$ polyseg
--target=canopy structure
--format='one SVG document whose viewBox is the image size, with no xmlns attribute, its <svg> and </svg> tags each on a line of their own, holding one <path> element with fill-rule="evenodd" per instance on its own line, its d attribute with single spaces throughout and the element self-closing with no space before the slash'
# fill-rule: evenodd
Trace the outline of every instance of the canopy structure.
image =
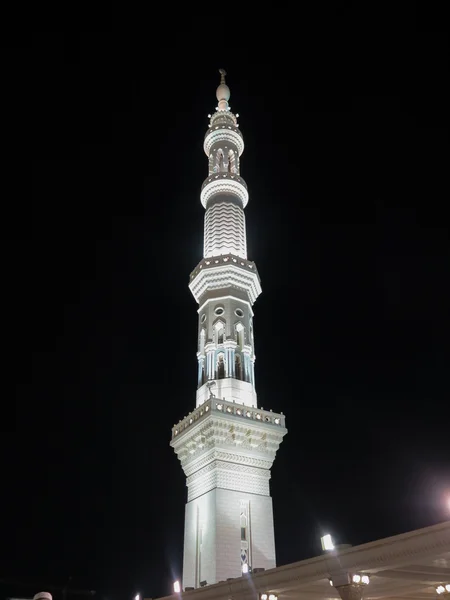
<svg viewBox="0 0 450 600">
<path fill-rule="evenodd" d="M 436 525 L 357 546 L 342 548 L 326 552 L 320 556 L 257 573 L 245 574 L 241 577 L 177 594 L 166 598 L 181 596 L 187 600 L 282 600 L 286 599 L 313 600 L 362 600 L 426 600 L 440 598 L 450 600 L 450 520 Z"/>
</svg>

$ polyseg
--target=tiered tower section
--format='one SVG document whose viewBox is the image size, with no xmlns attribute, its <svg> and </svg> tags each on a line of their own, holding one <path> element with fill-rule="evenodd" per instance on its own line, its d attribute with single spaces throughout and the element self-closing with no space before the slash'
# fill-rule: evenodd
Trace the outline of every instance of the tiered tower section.
<svg viewBox="0 0 450 600">
<path fill-rule="evenodd" d="M 208 382 L 216 381 L 215 394 L 219 397 L 251 407 L 257 407 L 254 368 L 255 361 L 252 306 L 261 291 L 260 280 L 254 263 L 247 260 L 247 247 L 244 209 L 249 199 L 246 183 L 240 175 L 240 157 L 244 149 L 244 140 L 237 122 L 237 116 L 232 113 L 228 103 L 230 92 L 222 70 L 220 84 L 217 90 L 218 109 L 210 118 L 209 128 L 205 135 L 204 150 L 208 158 L 209 172 L 201 190 L 201 201 L 205 209 L 204 236 L 204 257 L 191 275 L 189 287 L 199 305 L 197 407 L 209 397 Z"/>
<path fill-rule="evenodd" d="M 204 238 L 204 257 L 191 274 L 189 287 L 199 305 L 198 350 L 198 383 L 196 409 L 173 427 L 171 444 L 178 456 L 187 478 L 188 498 L 186 509 L 183 578 L 184 587 L 197 587 L 240 576 L 251 568 L 272 568 L 276 566 L 272 505 L 269 488 L 270 470 L 277 450 L 286 432 L 284 415 L 258 409 L 255 387 L 253 314 L 252 305 L 261 292 L 260 280 L 254 263 L 248 260 L 244 209 L 249 198 L 246 184 L 240 174 L 240 158 L 244 149 L 244 140 L 237 121 L 229 106 L 230 91 L 225 82 L 225 72 L 221 69 L 221 81 L 217 91 L 218 107 L 211 117 L 203 148 L 208 158 L 209 172 L 201 191 L 201 201 L 205 209 Z"/>
</svg>

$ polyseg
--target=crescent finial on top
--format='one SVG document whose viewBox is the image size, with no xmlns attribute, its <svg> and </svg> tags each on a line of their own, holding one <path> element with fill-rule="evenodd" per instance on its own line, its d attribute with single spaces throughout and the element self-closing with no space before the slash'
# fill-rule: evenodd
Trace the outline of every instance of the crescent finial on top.
<svg viewBox="0 0 450 600">
<path fill-rule="evenodd" d="M 220 85 L 225 84 L 225 77 L 227 74 L 225 70 L 223 69 L 219 69 L 219 73 L 221 74 L 221 78 Z"/>
<path fill-rule="evenodd" d="M 220 110 L 227 110 L 229 109 L 228 105 L 228 101 L 230 97 L 230 91 L 225 81 L 226 71 L 223 69 L 219 69 L 220 74 L 221 76 L 221 80 L 219 85 L 216 91 L 216 97 L 219 103 L 218 106 Z"/>
</svg>

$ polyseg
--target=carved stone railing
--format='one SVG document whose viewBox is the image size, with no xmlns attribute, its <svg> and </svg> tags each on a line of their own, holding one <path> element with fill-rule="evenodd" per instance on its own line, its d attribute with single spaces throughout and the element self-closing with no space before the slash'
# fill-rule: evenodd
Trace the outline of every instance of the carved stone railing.
<svg viewBox="0 0 450 600">
<path fill-rule="evenodd" d="M 204 258 L 190 274 L 190 281 L 192 281 L 195 277 L 201 270 L 205 268 L 228 264 L 234 264 L 249 270 L 250 271 L 257 273 L 257 270 L 254 262 L 246 260 L 234 255 L 229 254 L 227 255 L 220 255 L 220 256 Z"/>
<path fill-rule="evenodd" d="M 221 414 L 225 416 L 235 417 L 247 421 L 253 420 L 270 427 L 276 427 L 285 428 L 285 415 L 282 413 L 275 413 L 270 410 L 268 411 L 261 408 L 248 407 L 237 403 L 219 399 L 214 397 L 209 399 L 196 409 L 185 417 L 177 424 L 172 428 L 172 439 L 178 436 L 202 419 L 211 414 Z"/>
</svg>

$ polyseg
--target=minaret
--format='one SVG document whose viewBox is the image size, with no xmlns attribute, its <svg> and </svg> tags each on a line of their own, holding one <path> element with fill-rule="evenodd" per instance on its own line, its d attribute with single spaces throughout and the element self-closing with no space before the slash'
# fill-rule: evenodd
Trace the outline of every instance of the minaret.
<svg viewBox="0 0 450 600">
<path fill-rule="evenodd" d="M 252 306 L 262 290 L 255 264 L 247 259 L 246 231 L 244 210 L 249 198 L 246 184 L 240 174 L 240 158 L 244 149 L 244 140 L 237 121 L 229 106 L 230 91 L 225 82 L 225 71 L 220 69 L 221 81 L 216 93 L 218 104 L 209 124 L 204 141 L 204 150 L 208 158 L 208 176 L 201 187 L 201 201 L 205 209 L 204 234 L 204 257 L 191 274 L 189 287 L 199 305 L 198 352 L 198 385 L 195 410 L 173 427 L 171 444 L 179 458 L 187 479 L 188 501 L 186 505 L 183 572 L 183 587 L 197 587 L 236 577 L 256 568 L 271 568 L 276 567 L 272 502 L 269 488 L 270 470 L 277 450 L 286 432 L 284 415 L 258 408 L 255 386 L 253 313 Z"/>
</svg>

